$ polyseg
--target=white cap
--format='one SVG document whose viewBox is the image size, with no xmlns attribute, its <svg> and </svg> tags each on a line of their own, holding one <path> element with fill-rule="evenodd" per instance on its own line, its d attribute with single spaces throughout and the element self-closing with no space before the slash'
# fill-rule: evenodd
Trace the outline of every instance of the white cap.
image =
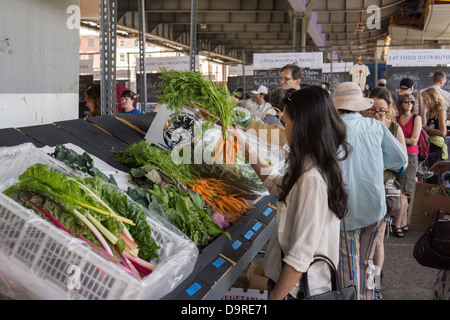
<svg viewBox="0 0 450 320">
<path fill-rule="evenodd" d="M 263 93 L 264 94 L 268 94 L 268 90 L 266 86 L 260 85 L 262 86 L 259 86 L 258 90 L 254 90 L 250 92 L 253 94 L 259 94 Z"/>
</svg>

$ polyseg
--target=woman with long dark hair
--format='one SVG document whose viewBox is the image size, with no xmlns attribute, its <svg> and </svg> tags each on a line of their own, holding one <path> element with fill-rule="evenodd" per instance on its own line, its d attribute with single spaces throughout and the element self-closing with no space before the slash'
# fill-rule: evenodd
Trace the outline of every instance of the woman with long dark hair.
<svg viewBox="0 0 450 320">
<path fill-rule="evenodd" d="M 289 148 L 287 171 L 283 174 L 271 168 L 247 141 L 244 142 L 246 157 L 271 194 L 279 196 L 276 225 L 268 245 L 264 261 L 264 270 L 270 281 L 269 299 L 296 298 L 300 293 L 300 278 L 307 270 L 317 254 L 325 255 L 337 265 L 339 261 L 339 235 L 340 221 L 347 212 L 348 196 L 341 172 L 340 161 L 348 156 L 350 148 L 346 141 L 346 127 L 339 115 L 328 92 L 317 85 L 298 90 L 292 89 L 286 93 L 284 113 L 286 138 Z M 330 291 L 330 273 L 326 264 L 317 264 L 307 271 L 311 295 Z M 239 142 L 244 138 L 240 132 L 235 130 Z"/>
</svg>

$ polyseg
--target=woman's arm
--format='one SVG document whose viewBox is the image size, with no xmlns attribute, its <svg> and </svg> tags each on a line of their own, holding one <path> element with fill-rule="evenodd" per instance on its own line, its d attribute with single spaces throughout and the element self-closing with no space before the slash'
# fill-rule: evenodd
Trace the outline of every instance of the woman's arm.
<svg viewBox="0 0 450 320">
<path fill-rule="evenodd" d="M 252 167 L 263 183 L 270 174 L 273 169 L 258 153 L 255 147 L 251 145 L 242 133 L 237 129 L 229 129 L 227 130 L 237 137 L 237 142 L 241 150 L 244 154 L 246 159 Z"/>
<path fill-rule="evenodd" d="M 445 138 L 447 134 L 447 129 L 446 124 L 447 116 L 444 109 L 440 109 L 442 110 L 439 110 L 438 121 L 438 127 L 440 128 L 436 129 L 432 128 L 425 125 L 425 126 L 422 127 L 427 131 L 428 134 L 434 135 L 441 136 Z M 428 116 L 429 118 L 429 114 L 428 112 Z"/>
<path fill-rule="evenodd" d="M 429 170 L 434 172 L 437 174 L 441 174 L 447 171 L 450 171 L 450 161 L 441 161 L 434 163 L 430 168 Z"/>
<path fill-rule="evenodd" d="M 420 116 L 421 115 L 417 115 L 414 120 L 413 129 L 412 133 L 410 138 L 405 138 L 406 144 L 411 145 L 417 145 L 422 127 L 422 120 Z"/>
<path fill-rule="evenodd" d="M 402 129 L 400 127 L 397 131 L 396 139 L 400 142 L 404 149 L 407 154 L 406 140 Z M 404 166 L 405 167 L 405 170 L 408 166 L 408 162 L 406 162 Z M 402 167 L 401 169 L 396 172 L 399 172 L 403 170 L 404 170 Z"/>
<path fill-rule="evenodd" d="M 303 273 L 297 271 L 289 265 L 285 263 L 279 278 L 271 292 L 268 298 L 270 300 L 281 300 L 285 298 L 300 279 Z"/>
<path fill-rule="evenodd" d="M 439 119 L 439 135 L 441 135 L 445 140 L 445 138 L 447 135 L 447 128 L 446 123 L 447 119 L 447 115 L 444 109 L 441 109 L 439 112 L 438 121 Z"/>
</svg>

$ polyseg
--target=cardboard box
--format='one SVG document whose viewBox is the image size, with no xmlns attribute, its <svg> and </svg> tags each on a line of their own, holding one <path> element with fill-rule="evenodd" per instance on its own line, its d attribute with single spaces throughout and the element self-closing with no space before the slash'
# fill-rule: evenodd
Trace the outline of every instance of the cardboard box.
<svg viewBox="0 0 450 320">
<path fill-rule="evenodd" d="M 410 202 L 409 210 L 408 215 L 410 218 L 410 225 L 416 226 L 427 227 L 433 222 L 433 218 L 425 214 L 424 203 L 425 197 L 438 194 L 443 195 L 441 188 L 439 185 L 416 182 L 412 196 Z"/>
<path fill-rule="evenodd" d="M 247 277 L 249 280 L 249 289 L 256 289 L 262 291 L 266 290 L 267 288 L 268 279 L 265 275 L 264 270 L 262 265 L 263 261 L 259 260 L 257 265 L 256 266 L 253 262 L 251 263 L 247 272 Z"/>
<path fill-rule="evenodd" d="M 267 300 L 268 296 L 268 294 L 267 290 L 266 290 L 262 292 L 260 290 L 252 289 L 236 288 L 232 287 L 225 293 L 221 300 Z"/>
<path fill-rule="evenodd" d="M 223 295 L 222 300 L 267 300 L 268 294 L 267 286 L 268 282 L 268 278 L 264 276 L 264 271 L 262 265 L 263 260 L 259 260 L 257 264 L 252 262 L 249 266 L 245 275 L 240 276 L 228 291 Z"/>
</svg>

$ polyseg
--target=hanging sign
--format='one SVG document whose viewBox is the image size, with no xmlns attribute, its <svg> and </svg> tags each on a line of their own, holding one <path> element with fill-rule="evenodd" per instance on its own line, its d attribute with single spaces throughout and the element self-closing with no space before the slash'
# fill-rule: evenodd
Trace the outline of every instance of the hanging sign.
<svg viewBox="0 0 450 320">
<path fill-rule="evenodd" d="M 145 69 L 146 72 L 150 72 L 155 71 L 160 72 L 160 68 L 164 68 L 173 70 L 177 71 L 181 71 L 190 70 L 190 56 L 177 56 L 173 57 L 152 57 L 146 58 L 146 62 Z M 195 58 L 195 67 L 197 71 L 199 68 L 199 59 L 198 54 Z M 136 61 L 136 69 L 139 73 L 139 64 L 140 62 L 138 58 Z"/>
<path fill-rule="evenodd" d="M 386 64 L 393 66 L 429 66 L 446 65 L 450 63 L 450 49 L 414 49 L 408 50 L 388 50 Z"/>
<path fill-rule="evenodd" d="M 296 63 L 299 67 L 304 68 L 317 69 L 321 69 L 323 64 L 323 52 L 293 52 L 291 53 L 255 53 L 253 56 L 253 64 L 255 70 L 264 70 L 281 68 L 288 64 Z"/>
<path fill-rule="evenodd" d="M 228 66 L 228 76 L 242 76 L 243 74 L 243 70 L 242 66 Z M 245 66 L 245 75 L 248 76 L 252 76 L 253 74 L 254 67 L 251 65 L 249 66 Z"/>
<path fill-rule="evenodd" d="M 328 63 L 324 63 L 322 67 L 322 73 L 338 73 L 349 72 L 350 68 L 353 66 L 353 62 L 343 62 L 339 63 L 334 63 L 332 64 Z"/>
<path fill-rule="evenodd" d="M 93 59 L 88 59 L 84 60 L 79 60 L 79 73 L 82 74 L 93 74 Z"/>
</svg>

